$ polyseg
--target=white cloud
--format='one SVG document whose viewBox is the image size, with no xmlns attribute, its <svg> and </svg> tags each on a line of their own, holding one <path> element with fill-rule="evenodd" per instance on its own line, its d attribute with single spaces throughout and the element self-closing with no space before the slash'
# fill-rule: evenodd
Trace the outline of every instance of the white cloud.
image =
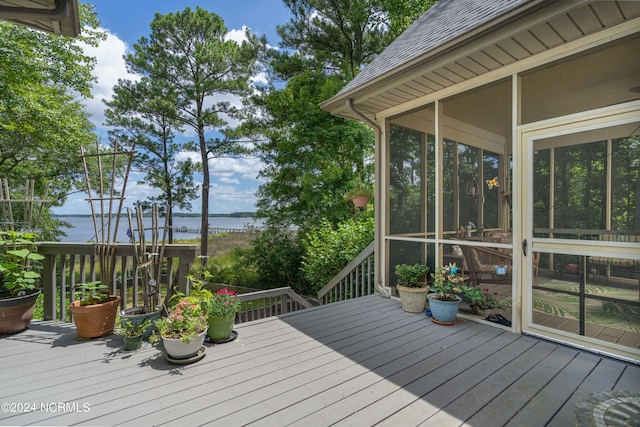
<svg viewBox="0 0 640 427">
<path fill-rule="evenodd" d="M 217 158 L 209 160 L 210 172 L 212 176 L 216 176 L 227 177 L 237 175 L 244 179 L 255 179 L 262 167 L 262 162 L 256 158 L 242 158 L 238 159 L 234 158 Z"/>
<path fill-rule="evenodd" d="M 246 32 L 248 28 L 248 27 L 243 25 L 241 29 L 235 29 L 231 30 L 227 33 L 225 37 L 225 41 L 234 40 L 237 44 L 241 44 L 243 41 L 247 41 Z"/>
<path fill-rule="evenodd" d="M 92 115 L 91 119 L 94 124 L 99 127 L 103 125 L 105 118 L 104 114 L 105 106 L 102 99 L 112 100 L 113 88 L 117 83 L 119 79 L 127 79 L 137 81 L 139 76 L 128 73 L 123 56 L 127 53 L 128 47 L 126 43 L 115 35 L 106 30 L 102 29 L 108 37 L 96 47 L 81 44 L 86 56 L 95 57 L 97 61 L 93 74 L 97 81 L 94 85 L 91 91 L 93 98 L 85 101 L 86 111 Z"/>
</svg>

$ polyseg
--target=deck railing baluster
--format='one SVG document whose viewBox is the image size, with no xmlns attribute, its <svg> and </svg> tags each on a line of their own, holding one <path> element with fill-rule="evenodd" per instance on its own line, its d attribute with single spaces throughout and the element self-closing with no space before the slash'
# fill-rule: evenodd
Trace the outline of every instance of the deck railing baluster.
<svg viewBox="0 0 640 427">
<path fill-rule="evenodd" d="M 39 242 L 38 245 L 40 253 L 45 256 L 42 282 L 45 302 L 44 307 L 44 314 L 45 320 L 64 320 L 67 307 L 75 298 L 76 286 L 89 280 L 96 280 L 97 274 L 97 258 L 95 246 L 90 243 Z M 129 285 L 128 261 L 133 255 L 133 247 L 129 244 L 117 244 L 115 249 L 116 263 L 120 268 L 115 270 L 112 283 L 108 284 L 111 291 L 121 296 L 121 308 L 126 308 L 132 304 L 137 304 L 137 275 L 135 275 L 135 285 L 131 287 L 134 294 L 130 302 L 128 297 Z M 165 258 L 176 258 L 180 260 L 176 274 L 177 284 L 181 291 L 186 291 L 186 282 L 184 278 L 188 273 L 191 265 L 195 260 L 197 245 L 167 245 L 164 252 Z M 60 288 L 60 301 L 56 304 L 56 292 Z M 170 282 L 162 284 L 165 288 L 174 284 Z M 167 278 L 173 278 L 173 274 L 168 274 Z"/>
<path fill-rule="evenodd" d="M 325 286 L 318 292 L 318 301 L 322 304 L 360 297 L 372 294 L 373 269 L 371 267 L 373 261 L 375 245 L 373 241 L 339 273 Z M 368 267 L 365 273 L 364 267 L 366 264 Z"/>
</svg>

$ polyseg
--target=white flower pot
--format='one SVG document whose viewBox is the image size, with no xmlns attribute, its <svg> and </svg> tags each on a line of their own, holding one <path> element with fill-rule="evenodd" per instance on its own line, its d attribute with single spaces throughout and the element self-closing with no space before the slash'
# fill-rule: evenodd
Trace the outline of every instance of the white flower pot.
<svg viewBox="0 0 640 427">
<path fill-rule="evenodd" d="M 175 339 L 162 337 L 163 344 L 166 352 L 172 359 L 185 359 L 194 356 L 201 348 L 204 342 L 206 335 L 206 331 L 204 331 L 192 341 L 187 343 L 179 339 Z"/>
</svg>

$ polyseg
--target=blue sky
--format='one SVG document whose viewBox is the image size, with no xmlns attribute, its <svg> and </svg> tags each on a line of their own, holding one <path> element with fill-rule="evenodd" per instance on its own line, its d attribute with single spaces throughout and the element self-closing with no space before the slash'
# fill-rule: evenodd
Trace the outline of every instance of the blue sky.
<svg viewBox="0 0 640 427">
<path fill-rule="evenodd" d="M 140 37 L 149 35 L 150 24 L 156 13 L 164 14 L 183 10 L 187 7 L 194 9 L 199 6 L 221 16 L 229 30 L 229 38 L 239 39 L 247 26 L 254 34 L 266 36 L 269 46 L 277 47 L 280 41 L 276 31 L 276 26 L 285 24 L 290 18 L 290 13 L 281 0 L 216 0 L 212 1 L 144 0 L 93 0 L 101 25 L 108 37 L 98 48 L 84 49 L 87 54 L 96 57 L 98 62 L 94 74 L 98 81 L 92 92 L 93 98 L 85 102 L 86 110 L 90 113 L 100 139 L 106 142 L 108 129 L 104 125 L 104 105 L 101 99 L 110 99 L 113 87 L 119 78 L 136 79 L 126 73 L 123 55 L 132 51 L 132 46 Z M 257 175 L 262 166 L 258 159 L 216 159 L 210 163 L 212 186 L 209 204 L 211 213 L 224 213 L 255 210 L 255 192 L 260 184 Z M 54 209 L 56 214 L 87 214 L 91 211 L 85 195 L 77 194 L 69 197 L 65 205 Z M 136 183 L 136 176 L 129 178 L 126 194 L 126 206 L 132 206 L 136 200 L 144 199 L 155 190 Z M 201 212 L 201 199 L 192 201 L 192 212 Z M 194 138 L 187 134 L 183 138 Z"/>
</svg>

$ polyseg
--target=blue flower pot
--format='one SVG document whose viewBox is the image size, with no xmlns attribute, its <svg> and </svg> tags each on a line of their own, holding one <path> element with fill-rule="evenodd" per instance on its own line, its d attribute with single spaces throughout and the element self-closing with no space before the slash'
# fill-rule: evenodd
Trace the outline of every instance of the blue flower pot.
<svg viewBox="0 0 640 427">
<path fill-rule="evenodd" d="M 455 301 L 442 301 L 435 298 L 435 294 L 429 294 L 427 297 L 429 301 L 429 305 L 432 315 L 432 322 L 445 325 L 451 325 L 455 323 L 461 299 L 460 297 L 456 296 L 457 300 Z"/>
</svg>

